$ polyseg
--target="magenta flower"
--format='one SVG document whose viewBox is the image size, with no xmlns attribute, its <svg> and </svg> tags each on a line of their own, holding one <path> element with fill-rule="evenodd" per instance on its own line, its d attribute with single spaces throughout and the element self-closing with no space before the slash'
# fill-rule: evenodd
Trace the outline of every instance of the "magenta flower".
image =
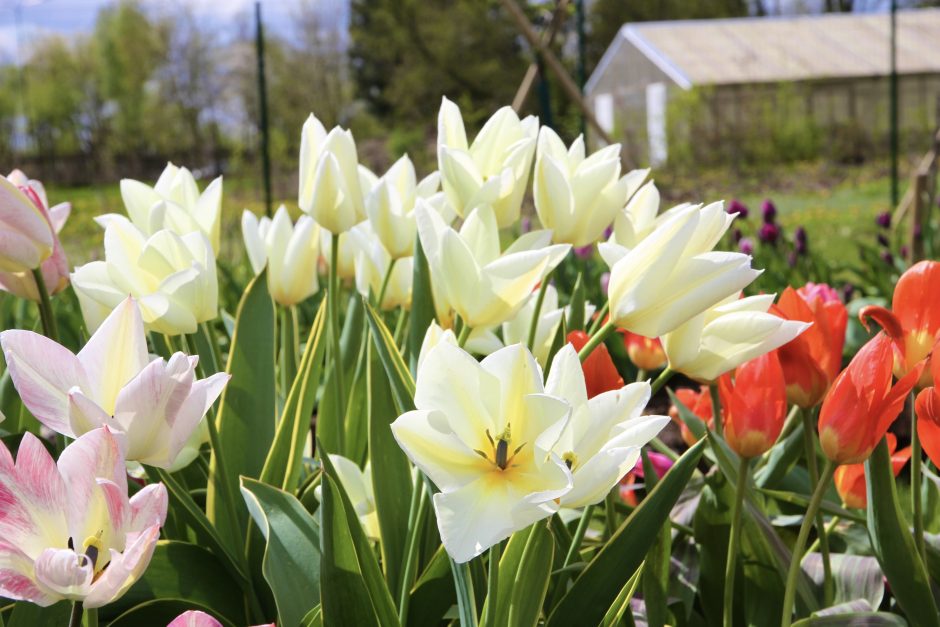
<svg viewBox="0 0 940 627">
<path fill-rule="evenodd" d="M 222 623 L 210 615 L 204 612 L 196 610 L 190 610 L 181 614 L 166 626 L 169 627 L 223 627 Z M 275 627 L 274 623 L 264 625 L 260 625 L 256 627 Z"/>
<path fill-rule="evenodd" d="M 739 248 L 740 252 L 744 254 L 749 255 L 753 254 L 754 250 L 754 245 L 752 239 L 747 237 L 743 237 L 739 242 Z"/>
<path fill-rule="evenodd" d="M 736 215 L 742 219 L 746 219 L 749 215 L 749 211 L 746 205 L 738 199 L 732 199 L 730 202 L 726 210 L 728 214 Z"/>
<path fill-rule="evenodd" d="M 819 283 L 807 282 L 804 286 L 800 287 L 797 291 L 804 301 L 811 304 L 818 300 L 824 303 L 831 302 L 840 302 L 840 297 L 839 292 L 827 284 L 823 283 Z M 848 283 L 847 286 L 852 287 Z"/>
<path fill-rule="evenodd" d="M 83 601 L 85 608 L 97 608 L 112 602 L 124 594 L 141 576 L 150 562 L 167 510 L 167 492 L 162 484 L 150 484 L 128 500 L 123 438 L 106 427 L 88 432 L 66 447 L 57 464 L 38 439 L 30 433 L 23 435 L 16 461 L 4 444 L 0 442 L 0 596 L 47 606 L 62 600 Z"/>
<path fill-rule="evenodd" d="M 129 297 L 111 313 L 77 356 L 57 343 L 31 331 L 11 330 L 0 333 L 0 341 L 13 383 L 26 407 L 48 428 L 73 438 L 105 425 L 127 435 L 127 460 L 162 468 L 177 469 L 191 462 L 197 454 L 199 442 L 183 451 L 209 408 L 220 394 L 230 376 L 222 372 L 196 381 L 195 370 L 198 358 L 175 352 L 168 361 L 158 357 L 151 360 L 148 354 L 142 318 L 135 300 Z"/>
<path fill-rule="evenodd" d="M 890 228 L 892 219 L 891 213 L 886 211 L 879 214 L 876 218 L 876 224 L 880 227 L 886 229 Z"/>
<path fill-rule="evenodd" d="M 758 238 L 763 242 L 771 244 L 775 244 L 780 236 L 780 229 L 776 224 L 767 222 L 761 226 L 758 232 Z"/>
<path fill-rule="evenodd" d="M 762 203 L 761 207 L 763 219 L 765 223 L 770 224 L 774 222 L 777 215 L 777 210 L 773 202 L 769 199 L 765 199 Z"/>
</svg>

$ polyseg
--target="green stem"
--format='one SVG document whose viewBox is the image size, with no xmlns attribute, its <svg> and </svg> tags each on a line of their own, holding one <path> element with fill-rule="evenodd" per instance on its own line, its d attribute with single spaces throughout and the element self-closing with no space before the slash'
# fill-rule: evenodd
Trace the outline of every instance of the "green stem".
<svg viewBox="0 0 940 627">
<path fill-rule="evenodd" d="M 73 603 L 68 626 L 71 627 L 81 627 L 83 612 L 83 605 L 82 601 L 75 600 Z"/>
<path fill-rule="evenodd" d="M 406 626 L 410 600 L 410 593 L 418 567 L 418 560 L 419 538 L 427 515 L 428 491 L 421 479 L 420 474 L 416 474 L 413 483 L 413 488 L 409 512 L 408 538 L 407 542 L 401 588 L 399 596 L 399 623 Z"/>
<path fill-rule="evenodd" d="M 542 280 L 541 285 L 536 300 L 530 323 L 527 341 L 527 347 L 531 352 L 534 346 L 540 314 L 543 304 L 549 283 L 549 279 L 551 271 Z"/>
<path fill-rule="evenodd" d="M 589 505 L 584 508 L 581 518 L 574 534 L 563 564 L 563 568 L 566 568 L 572 564 L 576 556 L 579 555 L 580 547 L 590 523 L 595 505 Z"/>
<path fill-rule="evenodd" d="M 464 324 L 460 332 L 458 339 L 458 346 L 462 348 L 464 347 L 471 333 L 471 329 L 469 325 Z"/>
<path fill-rule="evenodd" d="M 747 486 L 747 480 L 749 459 L 742 457 L 739 464 L 729 541 L 726 564 L 724 590 L 724 627 L 733 627 L 733 604 L 737 557 L 742 525 L 741 519 L 744 496 Z"/>
<path fill-rule="evenodd" d="M 709 386 L 709 391 L 712 405 L 714 429 L 716 434 L 720 437 L 723 437 L 723 423 L 721 411 L 721 403 L 719 391 L 716 383 L 711 383 Z"/>
<path fill-rule="evenodd" d="M 401 347 L 402 344 L 403 334 L 406 327 L 405 324 L 409 316 L 409 311 L 403 308 L 399 310 L 399 311 L 393 336 L 396 346 Z"/>
<path fill-rule="evenodd" d="M 223 371 L 226 365 L 222 359 L 221 350 L 219 346 L 217 337 L 214 326 L 211 322 L 202 322 L 200 324 L 204 329 L 216 362 L 217 367 L 219 371 Z"/>
<path fill-rule="evenodd" d="M 654 437 L 649 443 L 650 447 L 658 452 L 667 456 L 674 462 L 679 459 L 679 455 L 657 437 Z"/>
<path fill-rule="evenodd" d="M 280 308 L 280 327 L 281 361 L 279 374 L 282 392 L 286 397 L 296 376 L 297 368 L 297 351 L 296 343 L 297 333 L 296 310 L 293 306 Z"/>
<path fill-rule="evenodd" d="M 461 627 L 477 627 L 478 621 L 473 585 L 468 563 L 457 564 L 451 557 L 450 563 L 456 589 L 458 605 L 458 611 Z"/>
<path fill-rule="evenodd" d="M 98 608 L 90 608 L 85 611 L 85 620 L 84 627 L 98 627 Z"/>
<path fill-rule="evenodd" d="M 815 524 L 817 531 L 824 573 L 823 586 L 825 607 L 831 606 L 833 587 L 830 554 L 828 540 L 822 510 L 815 514 Z M 815 428 L 811 409 L 800 409 L 800 415 L 803 427 L 803 439 L 808 471 L 810 477 L 811 485 L 816 485 L 819 480 L 819 475 L 815 443 L 813 437 Z"/>
<path fill-rule="evenodd" d="M 500 556 L 501 554 L 501 544 L 498 542 L 490 548 L 489 553 L 487 588 L 487 593 L 482 624 L 488 627 L 495 626 L 495 619 L 497 611 L 498 593 L 499 584 L 498 581 Z"/>
<path fill-rule="evenodd" d="M 796 587 L 804 551 L 810 530 L 813 526 L 815 515 L 819 508 L 834 472 L 836 466 L 827 459 L 822 474 L 810 501 L 796 541 L 793 547 L 786 583 L 781 622 L 781 627 L 790 627 L 794 611 Z"/>
<path fill-rule="evenodd" d="M 601 327 L 597 332 L 592 335 L 588 341 L 580 351 L 578 356 L 581 362 L 583 362 L 587 359 L 597 346 L 601 344 L 608 335 L 616 328 L 613 322 L 608 322 Z"/>
<path fill-rule="evenodd" d="M 911 409 L 911 497 L 915 546 L 925 564 L 927 563 L 924 533 L 924 522 L 922 496 L 922 448 L 917 427 L 917 420 L 914 408 L 914 396 L 912 392 L 910 401 Z"/>
<path fill-rule="evenodd" d="M 605 302 L 603 306 L 590 326 L 588 330 L 588 334 L 592 335 L 597 332 L 601 325 L 609 310 L 609 301 Z"/>
<path fill-rule="evenodd" d="M 340 345 L 340 338 L 341 330 L 339 324 L 339 281 L 338 276 L 339 234 L 331 234 L 331 261 L 328 280 L 329 318 L 331 334 L 331 345 L 333 356 L 333 370 L 334 391 L 336 398 L 336 406 L 345 409 L 346 403 L 344 398 L 345 388 Z M 343 450 L 344 431 L 341 427 L 338 434 L 339 444 L 339 450 Z"/>
<path fill-rule="evenodd" d="M 605 496 L 605 539 L 608 540 L 613 536 L 617 528 L 616 511 L 616 501 L 619 496 L 619 483 Z"/>
<path fill-rule="evenodd" d="M 642 368 L 638 368 L 636 377 L 635 382 L 642 382 L 648 378 L 648 374 L 646 370 Z"/>
<path fill-rule="evenodd" d="M 658 375 L 651 385 L 651 396 L 652 396 L 659 392 L 672 377 L 677 372 L 668 367 Z"/>
<path fill-rule="evenodd" d="M 394 257 L 389 264 L 380 289 L 376 303 L 376 307 L 380 310 L 382 309 L 382 305 L 395 265 L 398 260 Z"/>
<path fill-rule="evenodd" d="M 832 533 L 841 520 L 839 516 L 833 516 L 825 527 L 825 531 L 827 535 Z M 807 554 L 812 553 L 818 550 L 820 545 L 820 537 L 817 537 L 807 550 Z"/>
<path fill-rule="evenodd" d="M 44 335 L 50 339 L 57 342 L 59 337 L 57 324 L 52 307 L 49 293 L 40 268 L 34 268 L 32 272 L 40 298 L 40 300 L 38 304 Z"/>
</svg>

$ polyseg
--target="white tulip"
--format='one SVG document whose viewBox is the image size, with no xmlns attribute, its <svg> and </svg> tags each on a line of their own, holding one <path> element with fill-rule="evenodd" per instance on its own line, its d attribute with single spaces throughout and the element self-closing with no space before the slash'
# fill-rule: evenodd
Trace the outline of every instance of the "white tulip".
<svg viewBox="0 0 940 627">
<path fill-rule="evenodd" d="M 609 242 L 600 245 L 601 254 L 611 267 L 608 291 L 611 319 L 617 326 L 647 337 L 659 337 L 671 331 L 751 283 L 761 273 L 750 266 L 751 258 L 745 254 L 712 251 L 734 219 L 725 212 L 721 203 L 714 203 L 705 207 L 689 206 L 680 208 L 632 249 Z"/>
<path fill-rule="evenodd" d="M 218 287 L 214 251 L 202 232 L 191 232 L 182 236 L 170 230 L 160 230 L 148 237 L 123 216 L 112 215 L 97 218 L 105 227 L 105 261 L 93 261 L 78 268 L 70 275 L 89 331 L 94 331 L 111 311 L 130 295 L 136 297 L 145 324 L 149 330 L 174 335 L 195 333 L 198 323 L 213 319 L 217 316 Z"/>
<path fill-rule="evenodd" d="M 559 308 L 557 291 L 553 285 L 547 285 L 545 294 L 537 325 L 532 351 L 536 359 L 543 367 L 547 365 L 547 359 L 562 319 L 570 320 L 572 312 L 570 306 Z M 537 299 L 537 293 L 533 293 L 528 298 L 526 302 L 513 319 L 502 324 L 503 341 L 508 345 L 516 343 L 527 343 L 534 311 Z M 585 303 L 584 319 L 589 321 L 596 308 L 591 303 Z"/>
<path fill-rule="evenodd" d="M 427 199 L 436 194 L 440 179 L 438 173 L 433 173 L 418 183 L 412 161 L 405 155 L 398 160 L 372 187 L 366 198 L 366 212 L 373 229 L 379 240 L 391 256 L 396 259 L 413 256 L 416 231 L 414 209 L 417 198 Z"/>
<path fill-rule="evenodd" d="M 522 201 L 528 182 L 538 131 L 538 119 L 531 115 L 521 121 L 511 107 L 502 107 L 487 121 L 472 143 L 468 145 L 464 124 L 458 106 L 445 97 L 442 101 L 438 119 L 438 164 L 442 179 L 443 191 L 459 216 L 466 217 L 475 208 L 485 205 L 493 207 L 499 228 L 508 227 L 518 221 Z"/>
<path fill-rule="evenodd" d="M 350 131 L 335 126 L 328 134 L 317 118 L 311 114 L 303 126 L 300 153 L 300 166 L 298 204 L 303 211 L 311 215 L 318 224 L 332 234 L 339 234 L 347 231 L 365 218 L 362 188 L 362 174 L 359 167 L 355 141 Z"/>
<path fill-rule="evenodd" d="M 129 217 L 136 227 L 146 235 L 151 235 L 160 230 L 167 229 L 181 236 L 196 231 L 203 233 L 209 240 L 215 253 L 219 252 L 222 197 L 223 185 L 221 175 L 213 180 L 200 195 L 194 176 L 187 168 L 168 163 L 155 185 L 151 186 L 136 180 L 122 179 L 120 186 L 122 198 Z"/>
<path fill-rule="evenodd" d="M 309 215 L 300 216 L 295 226 L 291 221 L 287 208 L 281 204 L 273 219 L 264 216 L 259 220 L 252 211 L 244 210 L 241 223 L 243 236 L 250 263 L 256 275 L 267 267 L 267 279 L 270 292 L 276 302 L 286 307 L 294 305 L 313 295 L 318 290 L 319 228 Z"/>
<path fill-rule="evenodd" d="M 583 370 L 577 352 L 571 344 L 566 344 L 554 357 L 545 388 L 545 393 L 566 400 L 572 407 L 571 418 L 552 450 L 566 463 L 573 475 L 573 489 L 559 498 L 562 507 L 581 507 L 601 502 L 611 490 L 635 465 L 640 456 L 640 449 L 656 436 L 671 420 L 666 416 L 642 414 L 652 394 L 649 382 L 632 383 L 618 390 L 610 390 L 588 400 Z"/>
<path fill-rule="evenodd" d="M 357 292 L 366 297 L 373 296 L 378 299 L 385 284 L 385 289 L 379 309 L 388 310 L 400 307 L 410 310 L 413 274 L 413 257 L 393 259 L 378 239 L 369 223 L 362 223 L 351 230 L 348 235 L 356 241 L 355 274 Z M 386 280 L 391 266 L 391 274 Z"/>
<path fill-rule="evenodd" d="M 337 454 L 330 454 L 329 458 L 338 476 L 338 480 L 351 503 L 367 536 L 374 540 L 379 540 L 381 536 L 375 503 L 374 489 L 368 462 L 365 469 L 361 469 L 354 461 Z M 314 491 L 314 495 L 317 500 L 322 500 L 322 491 L 321 486 L 317 486 Z"/>
<path fill-rule="evenodd" d="M 775 298 L 773 294 L 739 298 L 736 293 L 660 338 L 669 361 L 669 367 L 699 381 L 708 382 L 714 381 L 727 372 L 748 361 L 788 343 L 809 327 L 810 323 L 786 320 L 767 312 Z"/>
<path fill-rule="evenodd" d="M 416 377 L 415 410 L 401 415 L 391 426 L 395 439 L 412 461 L 441 491 L 432 497 L 438 526 L 445 549 L 456 562 L 464 563 L 515 532 L 558 511 L 557 499 L 572 489 L 571 472 L 552 450 L 571 413 L 567 402 L 544 394 L 540 367 L 521 344 L 501 349 L 479 362 L 463 350 L 447 342 L 440 342 L 426 355 Z"/>
</svg>

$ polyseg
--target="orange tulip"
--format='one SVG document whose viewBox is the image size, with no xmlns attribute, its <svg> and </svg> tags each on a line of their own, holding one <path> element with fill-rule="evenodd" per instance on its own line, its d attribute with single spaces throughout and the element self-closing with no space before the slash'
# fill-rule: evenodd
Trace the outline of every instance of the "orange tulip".
<svg viewBox="0 0 940 627">
<path fill-rule="evenodd" d="M 624 386 L 624 382 L 616 368 L 605 345 L 601 342 L 582 363 L 588 398 L 592 398 L 604 392 L 612 390 L 618 390 Z M 576 350 L 580 351 L 587 343 L 589 339 L 588 334 L 582 331 L 571 331 L 567 337 L 568 343 L 572 344 Z"/>
<path fill-rule="evenodd" d="M 865 344 L 834 382 L 822 404 L 818 425 L 821 446 L 826 456 L 837 464 L 854 464 L 864 462 L 902 410 L 906 397 L 920 378 L 925 364 L 921 362 L 892 386 L 893 350 L 892 340 L 883 333 L 879 333 Z"/>
<path fill-rule="evenodd" d="M 919 363 L 929 358 L 931 352 L 940 335 L 940 261 L 921 261 L 910 268 L 901 276 L 894 290 L 891 310 L 878 306 L 866 306 L 858 314 L 865 326 L 869 318 L 874 320 L 896 341 L 894 371 L 899 378 L 910 372 Z M 924 387 L 931 385 L 930 371 L 925 371 L 917 386 Z"/>
<path fill-rule="evenodd" d="M 783 370 L 776 352 L 772 351 L 743 364 L 736 369 L 734 378 L 729 374 L 722 375 L 718 383 L 723 411 L 724 435 L 729 446 L 742 457 L 751 458 L 761 455 L 772 447 L 782 430 L 787 410 L 786 387 Z"/>
<path fill-rule="evenodd" d="M 933 385 L 921 391 L 916 398 L 915 405 L 915 410 L 917 417 L 917 430 L 923 449 L 934 464 L 940 466 L 940 359 L 931 359 L 930 370 Z"/>
<path fill-rule="evenodd" d="M 804 332 L 778 350 L 786 384 L 788 401 L 802 408 L 812 408 L 820 403 L 840 370 L 848 315 L 845 307 L 833 289 L 827 286 L 810 283 L 798 290 L 788 287 L 782 293 L 774 313 L 787 319 L 813 323 Z"/>
<path fill-rule="evenodd" d="M 681 388 L 675 391 L 676 398 L 687 408 L 706 423 L 709 428 L 713 427 L 713 408 L 708 388 L 707 386 L 701 386 L 698 391 L 688 388 Z M 688 446 L 694 445 L 698 440 L 681 419 L 677 407 L 671 406 L 669 412 L 669 416 L 680 428 L 681 437 Z"/>
<path fill-rule="evenodd" d="M 867 499 L 864 463 L 840 465 L 835 471 L 834 482 L 839 495 L 846 507 L 862 509 L 867 508 Z M 907 447 L 897 451 L 897 439 L 892 433 L 886 434 L 894 474 L 896 477 L 911 458 L 911 448 Z"/>
<path fill-rule="evenodd" d="M 656 370 L 665 366 L 668 361 L 659 338 L 650 338 L 621 329 L 617 329 L 624 334 L 624 343 L 628 356 L 636 367 L 647 371 Z"/>
</svg>

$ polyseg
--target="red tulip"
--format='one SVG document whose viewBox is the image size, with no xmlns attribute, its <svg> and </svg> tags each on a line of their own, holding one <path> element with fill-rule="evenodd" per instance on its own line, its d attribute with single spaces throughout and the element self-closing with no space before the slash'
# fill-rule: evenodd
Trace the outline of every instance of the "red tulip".
<svg viewBox="0 0 940 627">
<path fill-rule="evenodd" d="M 840 370 L 848 315 L 845 307 L 831 288 L 821 285 L 809 284 L 797 290 L 787 287 L 782 293 L 774 313 L 788 319 L 813 323 L 804 332 L 777 350 L 786 382 L 788 401 L 802 408 L 814 407 L 820 403 Z"/>
<path fill-rule="evenodd" d="M 623 333 L 625 349 L 634 365 L 641 369 L 649 371 L 662 368 L 668 361 L 659 338 L 650 338 L 624 330 L 618 330 Z"/>
<path fill-rule="evenodd" d="M 846 507 L 862 509 L 867 508 L 867 499 L 864 463 L 841 465 L 835 470 L 834 482 L 839 495 Z M 894 475 L 898 475 L 911 456 L 911 449 L 909 446 L 896 452 L 897 440 L 893 433 L 886 434 Z"/>
<path fill-rule="evenodd" d="M 861 348 L 844 371 L 838 375 L 822 404 L 818 425 L 821 446 L 826 456 L 837 464 L 852 464 L 864 462 L 903 408 L 905 399 L 921 376 L 924 364 L 919 363 L 893 386 L 893 344 L 891 338 L 881 332 Z"/>
<path fill-rule="evenodd" d="M 588 397 L 592 398 L 606 391 L 617 390 L 623 387 L 624 383 L 615 366 L 605 345 L 601 342 L 582 363 Z M 568 343 L 572 344 L 576 350 L 580 351 L 587 343 L 589 339 L 588 334 L 582 331 L 571 331 L 567 337 Z"/>
<path fill-rule="evenodd" d="M 921 391 L 918 395 L 915 402 L 915 410 L 917 417 L 917 430 L 923 449 L 935 465 L 940 465 L 940 359 L 932 359 L 930 367 L 932 381 L 933 385 Z"/>
<path fill-rule="evenodd" d="M 713 408 L 708 386 L 701 386 L 698 391 L 688 388 L 681 388 L 675 391 L 676 398 L 687 408 L 706 423 L 709 428 L 713 427 Z M 677 407 L 671 406 L 669 412 L 669 416 L 680 428 L 681 437 L 688 446 L 694 445 L 698 440 L 681 419 Z"/>
<path fill-rule="evenodd" d="M 921 261 L 910 268 L 901 276 L 895 288 L 891 310 L 878 306 L 866 306 L 858 314 L 865 325 L 869 318 L 875 320 L 896 342 L 894 372 L 899 378 L 912 371 L 919 362 L 929 359 L 930 354 L 940 335 L 940 261 Z M 932 384 L 929 372 L 924 372 L 918 384 L 921 388 Z"/>
<path fill-rule="evenodd" d="M 736 369 L 734 379 L 728 374 L 723 375 L 718 382 L 723 411 L 724 435 L 729 446 L 742 457 L 751 458 L 761 455 L 773 446 L 781 432 L 787 411 L 786 387 L 783 370 L 776 352 L 772 351 L 745 363 Z"/>
</svg>

